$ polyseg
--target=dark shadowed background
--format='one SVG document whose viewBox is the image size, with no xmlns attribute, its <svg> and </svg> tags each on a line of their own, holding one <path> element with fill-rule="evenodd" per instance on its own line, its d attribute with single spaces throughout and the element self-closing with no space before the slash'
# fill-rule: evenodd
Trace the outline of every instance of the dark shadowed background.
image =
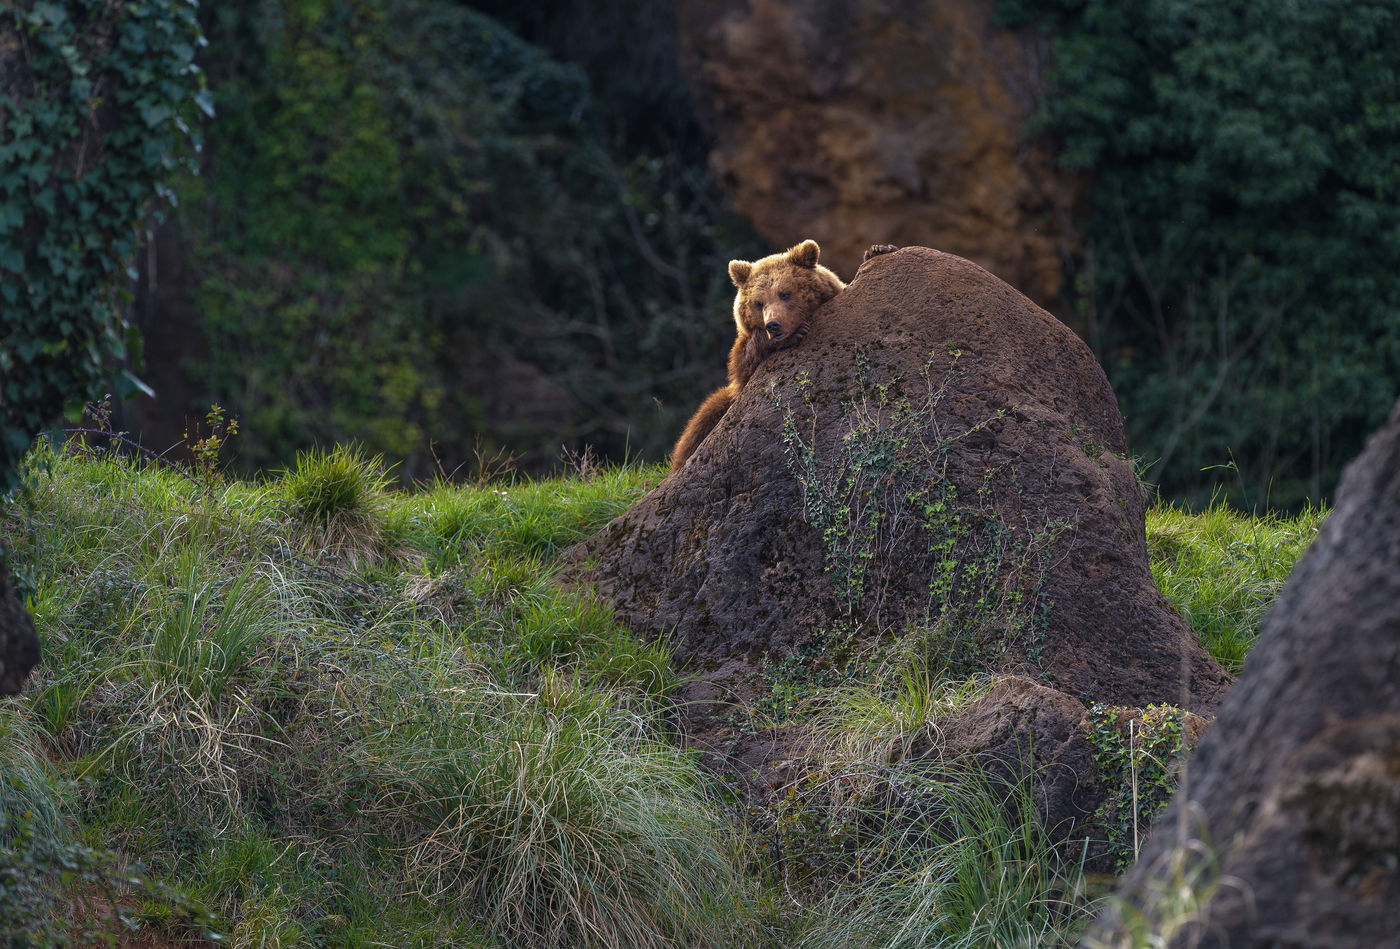
<svg viewBox="0 0 1400 949">
<path fill-rule="evenodd" d="M 201 173 L 175 182 L 178 205 L 140 252 L 133 318 L 146 336 L 143 375 L 159 396 L 127 403 L 120 423 L 160 451 L 218 401 L 240 419 L 238 465 L 278 468 L 310 445 L 353 440 L 395 462 L 402 478 L 471 473 L 486 456 L 509 455 L 527 472 L 556 467 L 562 449 L 661 461 L 692 408 L 720 381 L 732 332 L 726 264 L 813 237 L 847 280 L 868 243 L 922 244 L 969 257 L 1011 282 L 1083 335 L 1105 366 L 1122 405 L 1132 453 L 1168 497 L 1198 504 L 1222 490 L 1239 506 L 1295 506 L 1322 499 L 1394 400 L 1400 375 L 1400 204 L 1396 2 L 1245 3 L 967 0 L 635 0 L 631 3 L 245 0 L 200 7 L 209 46 L 200 54 L 218 114 L 207 123 Z"/>
</svg>

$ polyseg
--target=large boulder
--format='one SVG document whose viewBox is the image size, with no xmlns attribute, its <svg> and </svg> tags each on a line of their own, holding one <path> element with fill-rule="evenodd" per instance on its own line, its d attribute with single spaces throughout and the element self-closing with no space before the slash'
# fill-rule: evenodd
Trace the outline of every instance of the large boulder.
<svg viewBox="0 0 1400 949">
<path fill-rule="evenodd" d="M 1090 934 L 1089 945 L 1129 945 L 1129 934 L 1146 929 L 1175 934 L 1169 945 L 1200 947 L 1366 947 L 1395 945 L 1400 933 L 1400 407 L 1399 402 L 1387 423 L 1342 475 L 1335 508 L 1275 603 L 1237 685 L 1188 764 L 1189 781 L 1119 890 L 1124 897 Z M 1182 892 L 1193 892 L 1202 905 L 1183 905 Z"/>
<path fill-rule="evenodd" d="M 676 6 L 679 33 L 695 102 L 713 133 L 712 167 L 738 209 L 773 246 L 789 246 L 808 236 L 819 240 L 826 263 L 844 274 L 854 269 L 869 241 L 934 245 L 975 260 L 1047 306 L 1059 290 L 1066 258 L 1079 247 L 1071 223 L 1077 179 L 1055 167 L 1050 152 L 1024 135 L 1051 63 L 1047 37 L 1038 31 L 995 28 L 993 0 L 690 0 Z"/>
<path fill-rule="evenodd" d="M 712 682 L 744 665 L 792 656 L 810 645 L 855 639 L 894 642 L 957 666 L 1026 674 L 1072 697 L 1129 706 L 1166 702 L 1210 714 L 1230 681 L 1154 586 L 1147 565 L 1143 500 L 1126 448 L 1117 402 L 1091 352 L 1069 329 L 984 269 L 958 257 L 922 247 L 872 257 L 847 289 L 818 312 L 805 344 L 769 358 L 689 463 L 595 536 L 566 554 L 565 574 L 593 584 L 637 631 L 673 642 L 679 656 Z"/>
</svg>

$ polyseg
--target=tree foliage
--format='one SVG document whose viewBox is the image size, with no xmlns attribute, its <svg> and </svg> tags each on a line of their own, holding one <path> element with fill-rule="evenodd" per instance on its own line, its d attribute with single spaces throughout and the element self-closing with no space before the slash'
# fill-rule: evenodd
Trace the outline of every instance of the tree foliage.
<svg viewBox="0 0 1400 949">
<path fill-rule="evenodd" d="M 66 406 L 95 396 L 110 360 L 121 358 L 129 343 L 115 293 L 135 248 L 145 209 L 175 165 L 199 147 L 199 135 L 190 120 L 196 108 L 210 114 L 213 107 L 193 58 L 202 40 L 193 0 L 69 0 L 63 3 L 21 1 L 0 11 L 0 494 L 16 484 L 18 463 L 37 433 L 58 420 Z"/>
<path fill-rule="evenodd" d="M 1032 18 L 1055 32 L 1055 64 L 1042 122 L 1059 141 L 1064 166 L 1090 172 L 1092 207 L 1086 225 L 1089 248 L 1082 282 L 1086 322 L 1122 403 L 1131 441 L 1167 494 L 1200 501 L 1213 489 L 1210 465 L 1237 468 L 1220 480 L 1241 502 L 1292 505 L 1324 495 L 1370 431 L 1384 419 L 1400 385 L 1400 163 L 1400 3 L 1395 0 L 1283 0 L 1266 4 L 1196 0 L 1002 2 L 1001 14 L 1012 23 Z"/>
<path fill-rule="evenodd" d="M 355 1 L 332 5 L 306 0 L 246 0 L 207 9 L 208 72 L 224 106 L 209 133 L 209 160 L 202 176 L 182 185 L 181 231 L 195 270 L 194 302 L 209 348 L 199 370 L 208 394 L 242 419 L 242 463 L 251 467 L 285 464 L 309 444 L 358 439 L 367 449 L 402 461 L 401 474 L 422 477 L 434 470 L 433 452 L 449 470 L 469 459 L 476 438 L 536 461 L 556 457 L 561 443 L 590 443 L 612 458 L 630 450 L 660 457 L 699 394 L 723 375 L 728 263 L 736 244 L 700 154 L 673 151 L 654 138 L 637 150 L 612 133 L 586 76 L 480 12 L 443 0 Z"/>
</svg>

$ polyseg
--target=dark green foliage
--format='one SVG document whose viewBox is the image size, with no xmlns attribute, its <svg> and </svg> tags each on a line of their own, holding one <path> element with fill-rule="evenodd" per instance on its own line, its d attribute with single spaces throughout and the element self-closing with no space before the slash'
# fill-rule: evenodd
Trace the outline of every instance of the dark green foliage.
<svg viewBox="0 0 1400 949">
<path fill-rule="evenodd" d="M 1124 4 L 1100 0 L 1061 0 L 1049 3 L 1001 3 L 1002 18 L 1021 23 L 1032 13 L 1056 33 L 1056 62 L 1042 120 L 1060 142 L 1063 165 L 1093 172 L 1082 316 L 1123 405 L 1131 445 L 1153 464 L 1148 473 L 1172 496 L 1200 503 L 1210 497 L 1214 475 L 1203 468 L 1234 463 L 1220 480 L 1235 502 L 1292 506 L 1322 497 L 1394 401 L 1400 380 L 1400 205 L 1395 201 L 1400 182 L 1400 4 L 1393 0 L 1254 3 L 1171 0 Z"/>
<path fill-rule="evenodd" d="M 144 209 L 178 161 L 200 145 L 191 123 L 196 108 L 212 114 L 212 105 L 193 60 L 202 39 L 191 0 L 130 0 L 122 4 L 85 0 L 57 3 L 23 0 L 0 11 L 0 280 L 0 494 L 17 484 L 19 460 L 38 433 L 59 419 L 65 408 L 94 396 L 108 362 L 122 357 L 131 341 L 115 305 L 114 290 L 135 247 Z"/>
<path fill-rule="evenodd" d="M 226 106 L 209 132 L 210 160 L 202 178 L 182 186 L 181 232 L 194 262 L 194 307 L 209 343 L 199 399 L 219 398 L 243 422 L 242 465 L 288 464 L 306 445 L 353 439 L 397 462 L 400 476 L 422 478 L 460 467 L 480 437 L 486 451 L 504 447 L 532 466 L 556 457 L 561 442 L 593 442 L 605 457 L 619 458 L 629 449 L 659 458 L 698 396 L 723 376 L 728 303 L 727 259 L 748 247 L 723 235 L 716 189 L 703 172 L 703 153 L 677 154 L 655 140 L 634 151 L 609 132 L 585 75 L 472 9 L 439 0 L 322 4 L 306 0 L 267 0 L 207 7 L 210 78 Z"/>
</svg>

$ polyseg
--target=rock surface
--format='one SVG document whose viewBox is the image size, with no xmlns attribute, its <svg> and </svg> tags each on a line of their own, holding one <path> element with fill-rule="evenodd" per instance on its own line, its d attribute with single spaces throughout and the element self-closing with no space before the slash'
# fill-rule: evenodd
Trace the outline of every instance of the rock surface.
<svg viewBox="0 0 1400 949">
<path fill-rule="evenodd" d="M 1093 746 L 1089 740 L 1088 709 L 1074 698 L 1018 676 L 1000 683 L 941 728 L 939 756 L 954 758 L 972 755 L 986 768 L 1033 789 L 1038 812 L 1057 836 L 1070 837 L 1092 814 L 1103 798 L 1098 785 Z"/>
<path fill-rule="evenodd" d="M 7 567 L 0 561 L 0 695 L 14 694 L 19 692 L 29 672 L 40 660 L 40 648 L 33 622 L 10 582 Z"/>
<path fill-rule="evenodd" d="M 1099 762 L 1093 738 L 1092 711 L 1070 696 L 1021 677 L 1009 677 L 939 727 L 937 747 L 914 749 L 914 756 L 953 759 L 973 758 L 983 769 L 1031 790 L 1037 813 L 1055 840 L 1071 842 L 1072 858 L 1083 861 L 1086 871 L 1113 873 L 1117 854 L 1110 826 L 1121 802 L 1136 803 L 1150 814 L 1149 800 L 1133 801 L 1117 775 L 1106 772 Z M 1116 729 L 1126 746 L 1130 739 L 1130 721 L 1138 735 L 1153 728 L 1150 719 L 1178 713 L 1161 705 L 1154 710 L 1114 707 L 1105 711 L 1116 719 Z M 1180 736 L 1183 750 L 1195 746 L 1207 729 L 1206 721 L 1192 712 L 1182 713 Z M 1130 840 L 1119 845 L 1126 851 Z"/>
<path fill-rule="evenodd" d="M 1030 675 L 1073 698 L 1129 706 L 1166 702 L 1210 715 L 1230 681 L 1154 586 L 1148 569 L 1142 496 L 1128 460 L 1117 403 L 1094 357 L 1072 331 L 971 261 L 925 248 L 909 248 L 870 259 L 847 290 L 818 311 L 805 344 L 770 357 L 689 462 L 596 536 L 565 554 L 565 574 L 594 584 L 634 629 L 671 642 L 721 702 L 719 679 L 795 653 L 839 629 L 870 639 L 892 638 L 978 668 Z"/>
<path fill-rule="evenodd" d="M 1047 39 L 1032 31 L 1016 32 L 991 27 L 993 0 L 700 0 L 677 5 L 679 30 L 695 100 L 715 139 L 711 164 L 739 210 L 773 246 L 788 246 L 808 237 L 818 239 L 827 262 L 842 274 L 851 273 L 869 243 L 930 244 L 972 259 L 1048 306 L 1060 286 L 1064 260 L 1078 244 L 1069 217 L 1078 190 L 1074 179 L 1054 168 L 1046 150 L 1026 140 L 1025 131 L 1049 61 Z"/>
<path fill-rule="evenodd" d="M 1118 946 L 1132 926 L 1179 926 L 1169 945 L 1200 947 L 1350 947 L 1395 945 L 1400 928 L 1400 408 L 1399 402 L 1389 420 L 1342 476 L 1336 504 L 1313 545 L 1298 564 L 1271 611 L 1239 681 L 1189 763 L 1189 790 L 1177 800 L 1120 890 L 1129 901 L 1103 917 L 1086 944 Z M 1182 923 L 1175 895 L 1179 875 L 1196 876 L 1198 892 L 1209 897 L 1194 920 Z M 1201 851 L 1213 855 L 1214 864 L 1195 859 Z"/>
</svg>

